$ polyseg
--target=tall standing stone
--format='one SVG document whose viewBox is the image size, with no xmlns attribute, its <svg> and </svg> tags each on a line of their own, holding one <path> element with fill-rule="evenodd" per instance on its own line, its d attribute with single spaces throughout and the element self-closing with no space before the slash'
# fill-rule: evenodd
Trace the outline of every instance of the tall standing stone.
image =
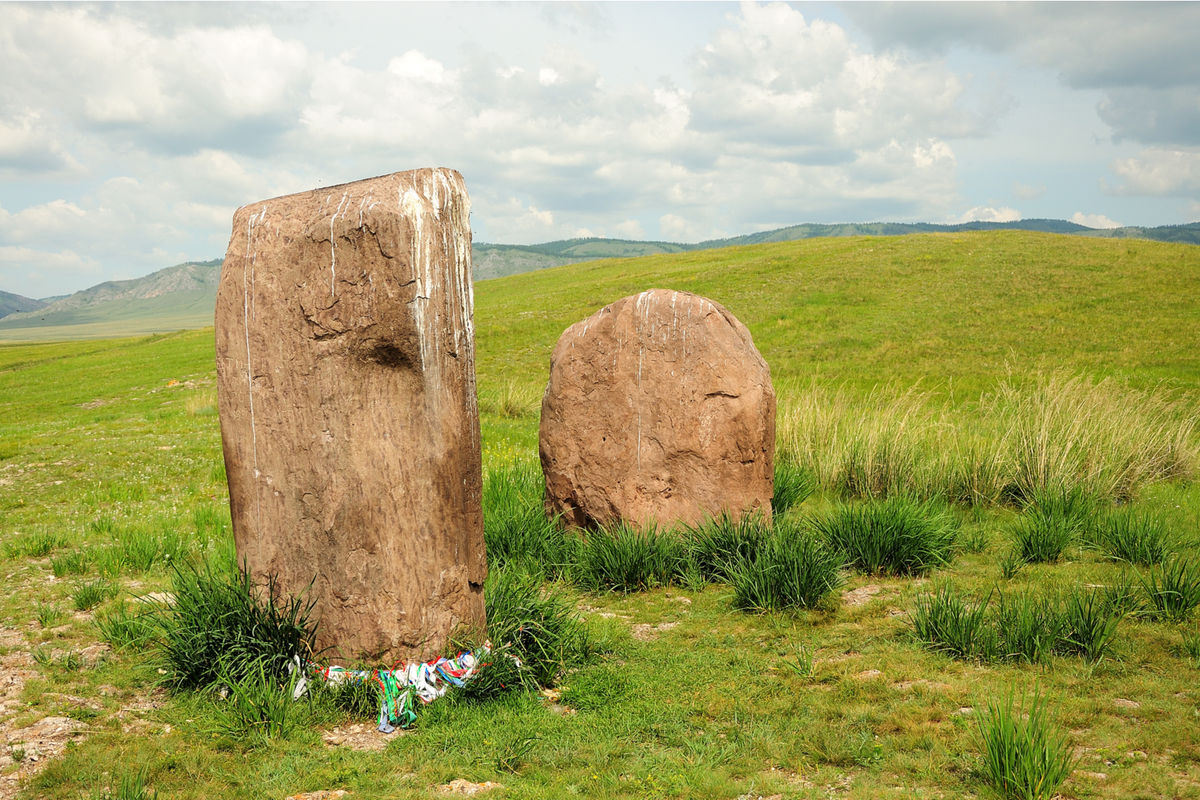
<svg viewBox="0 0 1200 800">
<path fill-rule="evenodd" d="M 638 524 L 692 524 L 725 511 L 736 517 L 755 510 L 770 518 L 775 440 L 775 398 L 768 366 L 755 347 L 746 327 L 718 303 L 687 292 L 651 290 L 615 302 L 565 330 L 552 353 L 549 382 L 543 399 L 539 441 L 540 456 L 546 483 L 546 508 L 572 525 L 584 527 L 624 520 Z"/>
<path fill-rule="evenodd" d="M 469 201 L 462 176 L 449 169 L 422 169 L 266 200 L 238 209 L 219 284 L 215 315 L 220 418 L 237 554 L 256 578 L 276 575 L 281 592 L 311 596 L 320 621 L 318 646 L 331 646 L 330 657 L 385 661 L 435 656 L 459 624 L 483 627 L 485 556 L 482 534 L 480 437 L 475 383 Z"/>
</svg>

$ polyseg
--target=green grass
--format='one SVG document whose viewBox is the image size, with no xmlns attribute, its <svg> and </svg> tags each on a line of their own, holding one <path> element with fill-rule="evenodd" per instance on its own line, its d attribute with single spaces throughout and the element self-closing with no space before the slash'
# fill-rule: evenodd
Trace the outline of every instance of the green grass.
<svg viewBox="0 0 1200 800">
<path fill-rule="evenodd" d="M 1098 523 L 1093 539 L 1095 546 L 1109 558 L 1141 566 L 1150 566 L 1161 564 L 1174 552 L 1175 546 L 1168 524 L 1161 515 L 1125 508 L 1111 513 Z"/>
<path fill-rule="evenodd" d="M 1070 775 L 1075 765 L 1067 735 L 1056 728 L 1049 718 L 1044 699 L 1036 692 L 1023 710 L 1010 695 L 1005 701 L 989 701 L 986 716 L 981 720 L 979 728 L 983 754 L 982 774 L 987 782 L 1001 797 L 1013 800 L 1038 800 L 1054 797 L 1060 786 Z"/>
<path fill-rule="evenodd" d="M 696 291 L 722 303 L 747 324 L 772 371 L 779 400 L 779 472 L 796 467 L 800 490 L 771 530 L 779 564 L 815 538 L 803 522 L 851 505 L 904 496 L 948 505 L 963 526 L 954 558 L 926 577 L 841 570 L 841 586 L 781 611 L 742 613 L 736 606 L 771 607 L 813 558 L 798 558 L 742 592 L 718 568 L 725 545 L 710 546 L 711 581 L 692 575 L 637 591 L 589 591 L 552 559 L 541 573 L 520 557 L 488 579 L 522 576 L 493 641 L 518 640 L 559 694 L 507 689 L 539 682 L 497 673 L 491 690 L 425 706 L 414 732 L 391 740 L 382 754 L 326 747 L 320 735 L 334 726 L 373 723 L 377 699 L 364 693 L 323 694 L 290 708 L 287 735 L 259 738 L 222 723 L 229 699 L 190 689 L 157 695 L 159 646 L 132 596 L 174 591 L 173 563 L 234 563 L 214 392 L 212 329 L 136 339 L 0 346 L 0 547 L 7 591 L 0 608 L 8 656 L 22 646 L 39 655 L 8 725 L 75 714 L 87 732 L 18 789 L 23 799 L 72 800 L 111 790 L 138 771 L 161 798 L 254 798 L 344 788 L 361 797 L 428 797 L 453 778 L 503 783 L 505 796 L 627 798 L 988 796 L 979 723 L 988 707 L 1037 682 L 1045 706 L 1079 752 L 1078 772 L 1058 787 L 1065 797 L 1195 797 L 1200 771 L 1194 733 L 1196 613 L 1184 609 L 1200 547 L 1197 417 L 1200 325 L 1191 288 L 1200 283 L 1200 249 L 1152 243 L 1013 233 L 829 239 L 572 266 L 478 284 L 476 314 L 489 551 L 555 552 L 561 531 L 540 527 L 536 410 L 551 349 L 562 329 L 621 296 L 655 286 Z M 1162 518 L 1173 549 L 1159 565 L 1117 558 L 1101 547 L 1102 528 L 1080 534 L 1056 562 L 1025 563 L 1005 581 L 999 566 L 1012 547 L 1009 531 L 1035 496 L 1081 491 L 1105 513 Z M 75 585 L 103 578 L 120 591 L 85 615 L 72 614 Z M 916 609 L 949 581 L 955 588 L 930 620 L 938 645 L 915 637 Z M 1057 634 L 1050 652 L 1038 651 L 1038 601 L 1050 602 Z M 1003 642 L 996 622 L 1002 592 L 1012 621 L 1005 658 L 970 655 Z M 974 634 L 967 618 L 990 595 Z M 99 640 L 115 648 L 98 658 L 89 649 Z"/>
<path fill-rule="evenodd" d="M 484 535 L 489 565 L 494 568 L 514 567 L 552 578 L 562 575 L 574 560 L 577 546 L 575 539 L 566 535 L 555 519 L 547 517 L 543 503 L 543 477 L 537 461 L 522 460 L 500 465 L 488 471 L 483 487 Z"/>
<path fill-rule="evenodd" d="M 932 501 L 921 502 L 901 495 L 893 495 L 885 500 L 851 505 L 842 505 L 812 519 L 812 526 L 824 536 L 832 548 L 844 554 L 847 562 L 867 574 L 920 575 L 949 563 L 953 557 L 959 530 L 959 522 L 945 506 Z"/>
<path fill-rule="evenodd" d="M 1118 604 L 1108 602 L 1103 591 L 1073 587 L 1066 593 L 1001 592 L 994 590 L 981 600 L 972 599 L 947 582 L 936 591 L 917 597 L 912 616 L 913 636 L 932 650 L 960 658 L 986 662 L 1017 661 L 1028 663 L 1045 663 L 1054 655 L 1081 656 L 1093 664 L 1104 658 L 1117 638 L 1118 622 L 1125 612 Z"/>
<path fill-rule="evenodd" d="M 89 611 L 116 593 L 117 587 L 111 582 L 103 578 L 98 578 L 92 580 L 74 583 L 72 597 L 74 606 L 77 611 Z"/>
<path fill-rule="evenodd" d="M 572 604 L 563 596 L 553 591 L 543 591 L 537 578 L 516 570 L 493 570 L 485 583 L 486 612 L 489 624 L 487 633 L 495 645 L 488 658 L 490 664 L 482 669 L 478 677 L 463 689 L 463 697 L 476 700 L 490 698 L 515 689 L 530 691 L 554 686 L 565 673 L 586 663 L 595 655 L 597 647 Z M 459 641 L 455 649 L 474 650 L 479 643 L 476 637 Z"/>
<path fill-rule="evenodd" d="M 1099 525 L 1097 503 L 1077 487 L 1070 490 L 1040 491 L 1033 494 L 1025 511 L 1012 527 L 1011 532 L 1015 552 L 1020 559 L 1029 563 L 1056 563 L 1068 548 L 1086 539 L 1096 540 Z"/>
<path fill-rule="evenodd" d="M 784 455 L 776 460 L 775 464 L 772 508 L 773 514 L 782 514 L 801 503 L 816 491 L 816 477 L 809 471 L 795 462 L 794 458 Z"/>
<path fill-rule="evenodd" d="M 795 525 L 779 522 L 753 555 L 734 562 L 730 570 L 730 581 L 733 591 L 733 607 L 749 611 L 772 611 L 816 608 L 841 586 L 843 581 L 840 571 L 845 562 L 840 552 L 828 546 L 816 535 Z"/>
<path fill-rule="evenodd" d="M 1200 604 L 1200 561 L 1193 558 L 1176 557 L 1149 571 L 1143 583 L 1146 592 L 1148 613 L 1155 617 L 1172 620 L 1183 620 L 1191 617 Z"/>
<path fill-rule="evenodd" d="M 243 570 L 226 571 L 207 564 L 177 566 L 173 578 L 173 601 L 158 608 L 153 620 L 158 625 L 165 684 L 181 688 L 209 688 L 216 684 L 258 678 L 280 681 L 288 672 L 288 665 L 296 658 L 307 659 L 313 652 L 317 626 L 311 600 L 301 597 L 279 597 L 272 579 L 260 586 Z M 258 599 L 261 591 L 268 600 Z"/>
<path fill-rule="evenodd" d="M 754 559 L 766 540 L 767 531 L 757 515 L 745 515 L 735 520 L 726 512 L 688 529 L 684 537 L 687 558 L 690 570 L 701 580 L 720 582 L 728 582 L 743 562 Z"/>
<path fill-rule="evenodd" d="M 677 583 L 684 575 L 687 564 L 685 547 L 681 538 L 673 533 L 653 526 L 642 528 L 623 522 L 589 531 L 583 535 L 576 562 L 572 569 L 572 577 L 582 586 L 593 591 L 610 590 L 624 592 L 637 591 Z"/>
</svg>

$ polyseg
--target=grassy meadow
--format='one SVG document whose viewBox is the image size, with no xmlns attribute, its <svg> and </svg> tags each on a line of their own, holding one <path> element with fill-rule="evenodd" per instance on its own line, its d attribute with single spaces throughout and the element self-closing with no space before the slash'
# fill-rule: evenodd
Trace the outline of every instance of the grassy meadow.
<svg viewBox="0 0 1200 800">
<path fill-rule="evenodd" d="M 578 625 L 588 653 L 528 690 L 451 696 L 422 709 L 414 728 L 369 751 L 325 743 L 358 723 L 374 730 L 371 698 L 322 696 L 281 705 L 268 686 L 230 695 L 180 688 L 179 667 L 138 628 L 146 594 L 180 591 L 173 564 L 231 565 L 233 556 L 217 418 L 212 328 L 143 338 L 0 346 L 0 664 L 11 680 L 0 689 L 0 798 L 282 798 L 301 792 L 344 788 L 357 798 L 429 797 L 454 779 L 501 783 L 488 797 L 797 798 L 963 797 L 1200 798 L 1200 347 L 1200 250 L 1192 246 L 1011 232 L 811 240 L 572 265 L 477 283 L 476 324 L 491 602 L 532 609 L 541 596 L 557 598 L 553 625 Z M 620 297 L 654 287 L 693 291 L 720 302 L 747 324 L 770 367 L 780 402 L 775 528 L 712 525 L 697 531 L 603 531 L 581 544 L 538 515 L 537 414 L 552 345 L 567 326 Z M 48 761 L 20 734 L 48 716 L 76 721 L 70 742 Z"/>
</svg>

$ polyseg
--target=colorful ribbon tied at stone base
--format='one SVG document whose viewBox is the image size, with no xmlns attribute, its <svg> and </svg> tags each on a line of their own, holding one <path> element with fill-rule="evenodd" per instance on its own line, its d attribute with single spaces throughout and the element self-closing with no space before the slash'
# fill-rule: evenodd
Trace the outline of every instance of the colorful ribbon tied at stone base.
<svg viewBox="0 0 1200 800">
<path fill-rule="evenodd" d="M 291 668 L 293 674 L 298 670 L 301 674 L 295 686 L 292 698 L 297 700 L 307 692 L 309 674 L 331 685 L 347 683 L 370 684 L 380 692 L 379 732 L 392 733 L 397 727 L 406 728 L 416 721 L 415 701 L 427 704 L 442 696 L 452 687 L 463 687 L 485 664 L 483 660 L 490 651 L 490 645 L 486 644 L 474 652 L 465 651 L 452 658 L 440 658 L 426 662 L 393 665 L 392 669 L 352 670 L 339 666 L 323 666 L 307 660 L 302 669 L 299 657 L 294 658 Z"/>
</svg>

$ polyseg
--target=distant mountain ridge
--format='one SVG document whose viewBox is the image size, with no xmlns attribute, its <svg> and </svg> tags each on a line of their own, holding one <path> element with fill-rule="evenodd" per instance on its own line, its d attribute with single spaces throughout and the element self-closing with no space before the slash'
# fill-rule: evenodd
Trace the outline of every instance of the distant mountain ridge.
<svg viewBox="0 0 1200 800">
<path fill-rule="evenodd" d="M 1070 221 L 1046 219 L 1028 219 L 1010 222 L 970 222 L 955 224 L 918 223 L 854 223 L 824 224 L 808 223 L 733 237 L 688 244 L 657 241 L 637 241 L 601 238 L 579 238 L 532 245 L 507 245 L 480 243 L 474 244 L 476 281 L 543 268 L 602 258 L 629 257 L 788 241 L 819 237 L 867 236 L 890 236 L 920 233 L 952 233 L 968 231 L 1019 230 L 1109 238 L 1141 238 L 1175 243 L 1200 244 L 1200 222 L 1174 226 L 1140 227 L 1130 226 L 1111 229 L 1093 229 Z"/>
<path fill-rule="evenodd" d="M 75 336 L 111 336 L 170 331 L 212 325 L 221 258 L 172 266 L 138 279 L 106 282 L 47 303 L 0 291 L 0 338 L 71 338 Z M 474 277 L 476 281 L 591 260 L 646 256 L 823 237 L 868 236 L 894 236 L 921 233 L 953 233 L 969 231 L 1021 230 L 1104 238 L 1138 238 L 1185 244 L 1200 244 L 1200 222 L 1168 226 L 1095 229 L 1065 220 L 1030 219 L 1010 222 L 971 222 L 956 224 L 914 223 L 884 223 L 802 224 L 729 238 L 690 243 L 593 238 L 578 238 L 531 245 L 510 245 L 476 242 L 473 246 Z M 10 297 L 15 302 L 40 304 L 30 308 L 4 312 Z"/>
<path fill-rule="evenodd" d="M 201 327 L 212 323 L 217 282 L 219 278 L 221 258 L 208 261 L 186 263 L 162 269 L 141 278 L 105 282 L 45 304 L 33 310 L 10 314 L 0 318 L 0 329 L 56 327 L 144 319 L 178 320 L 173 330 L 193 326 Z"/>
<path fill-rule="evenodd" d="M 0 319 L 12 314 L 37 310 L 47 305 L 44 301 L 26 297 L 18 294 L 0 291 Z"/>
</svg>

